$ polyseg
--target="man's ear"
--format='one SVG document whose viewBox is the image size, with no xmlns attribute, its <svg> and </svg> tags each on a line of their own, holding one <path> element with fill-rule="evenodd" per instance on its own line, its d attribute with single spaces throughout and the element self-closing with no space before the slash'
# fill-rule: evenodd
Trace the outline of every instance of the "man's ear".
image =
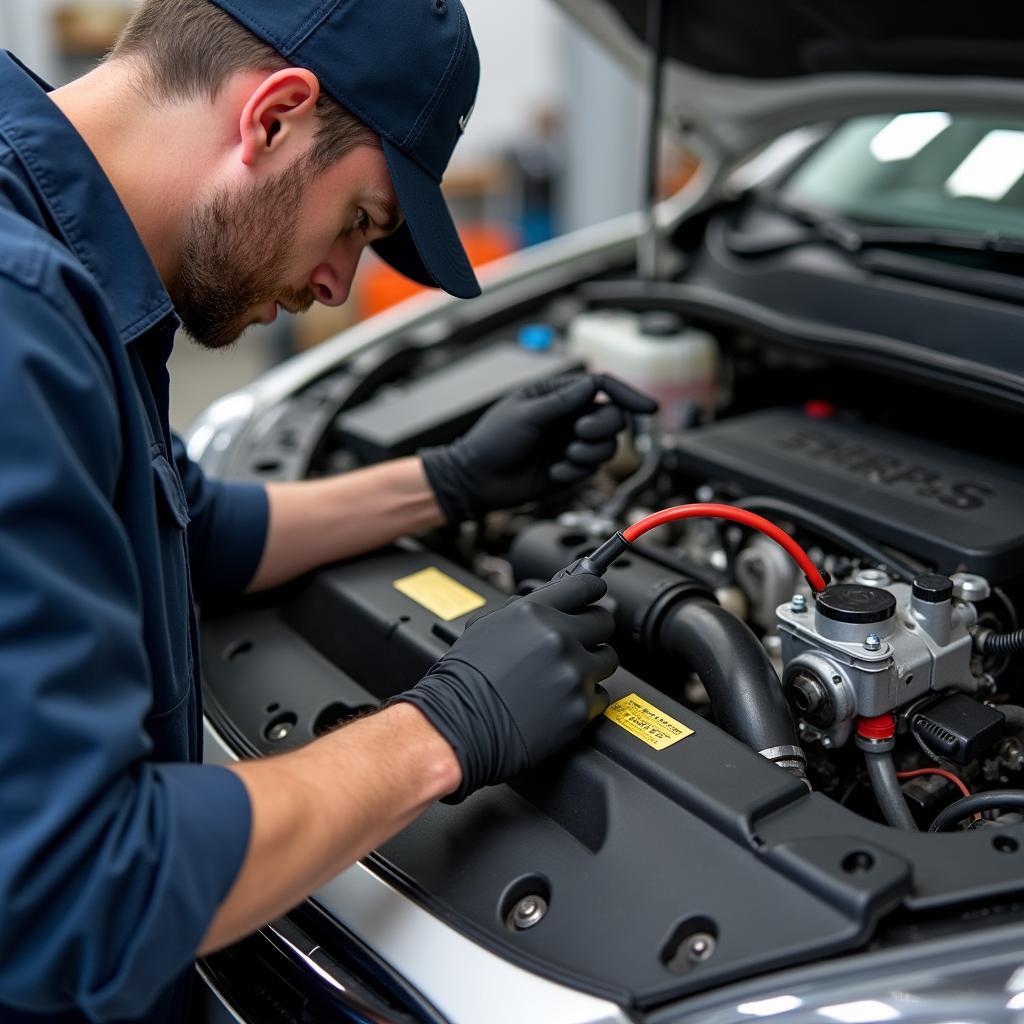
<svg viewBox="0 0 1024 1024">
<path fill-rule="evenodd" d="M 264 157 L 291 147 L 296 148 L 296 155 L 306 148 L 314 127 L 315 109 L 320 93 L 319 81 L 314 73 L 302 68 L 289 68 L 275 72 L 264 79 L 250 96 L 242 110 L 239 129 L 242 148 L 242 160 L 245 165 L 251 167 Z"/>
</svg>

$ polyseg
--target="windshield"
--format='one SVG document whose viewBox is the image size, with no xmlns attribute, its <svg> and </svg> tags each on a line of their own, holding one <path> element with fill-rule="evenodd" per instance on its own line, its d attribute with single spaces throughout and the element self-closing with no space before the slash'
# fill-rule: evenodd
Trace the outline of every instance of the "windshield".
<svg viewBox="0 0 1024 1024">
<path fill-rule="evenodd" d="M 792 175 L 781 192 L 783 199 L 795 206 L 835 213 L 856 221 L 874 224 L 935 228 L 1024 239 L 1024 120 L 953 114 L 935 111 L 855 118 L 842 124 Z"/>
</svg>

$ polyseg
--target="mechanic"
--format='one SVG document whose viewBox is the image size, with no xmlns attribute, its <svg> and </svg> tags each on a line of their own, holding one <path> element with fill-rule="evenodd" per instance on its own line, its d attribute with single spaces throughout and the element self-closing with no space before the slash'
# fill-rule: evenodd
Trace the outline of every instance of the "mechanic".
<svg viewBox="0 0 1024 1024">
<path fill-rule="evenodd" d="M 588 475 L 611 455 L 626 411 L 651 412 L 654 404 L 617 381 L 583 374 L 515 392 L 452 445 L 333 479 L 265 487 L 207 481 L 169 431 L 167 359 L 179 324 L 204 346 L 221 347 L 278 310 L 345 302 L 358 259 L 368 243 L 408 276 L 466 298 L 479 290 L 439 190 L 441 176 L 473 108 L 480 68 L 461 0 L 145 0 L 107 61 L 81 79 L 53 92 L 8 54 L 0 61 L 0 307 L 5 315 L 0 355 L 0 683 L 4 699 L 0 751 L 0 1021 L 187 1020 L 192 959 L 236 940 L 284 911 L 398 830 L 439 797 L 453 801 L 523 771 L 575 737 L 602 705 L 596 684 L 616 667 L 602 580 L 586 575 L 554 582 L 478 620 L 412 691 L 298 752 L 229 769 L 201 764 L 201 716 L 194 595 L 255 591 L 410 534 L 534 500 Z"/>
</svg>

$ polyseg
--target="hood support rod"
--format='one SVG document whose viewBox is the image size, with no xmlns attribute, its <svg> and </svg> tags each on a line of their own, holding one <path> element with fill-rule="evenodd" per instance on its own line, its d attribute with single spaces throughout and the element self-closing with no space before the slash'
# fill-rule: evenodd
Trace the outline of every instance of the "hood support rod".
<svg viewBox="0 0 1024 1024">
<path fill-rule="evenodd" d="M 656 209 L 659 198 L 660 172 L 660 153 L 665 53 L 665 0 L 647 0 L 647 43 L 652 56 L 650 91 L 650 113 L 648 143 L 647 173 L 645 185 L 644 208 L 646 219 L 646 231 L 641 234 L 638 247 L 638 271 L 641 279 L 658 280 L 659 242 L 656 215 Z"/>
</svg>

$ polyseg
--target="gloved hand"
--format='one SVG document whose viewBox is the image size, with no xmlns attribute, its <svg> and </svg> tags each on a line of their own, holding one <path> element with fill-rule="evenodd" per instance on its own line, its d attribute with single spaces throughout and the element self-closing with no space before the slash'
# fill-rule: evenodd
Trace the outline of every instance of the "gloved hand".
<svg viewBox="0 0 1024 1024">
<path fill-rule="evenodd" d="M 653 414 L 658 404 L 615 378 L 599 374 L 573 374 L 525 387 L 498 402 L 461 438 L 449 445 L 420 452 L 425 471 L 446 517 L 451 523 L 477 518 L 494 509 L 514 507 L 538 499 L 589 476 L 615 453 L 616 435 L 625 427 L 625 412 Z M 599 404 L 594 400 L 601 391 L 610 401 Z"/>
<path fill-rule="evenodd" d="M 617 655 L 606 643 L 614 631 L 614 619 L 606 609 L 591 605 L 608 590 L 604 580 L 590 573 L 553 580 L 525 597 L 511 599 L 503 607 L 472 622 L 451 649 L 414 688 L 393 699 L 416 705 L 451 745 L 462 767 L 462 785 L 444 801 L 455 804 L 481 787 L 496 784 L 531 768 L 575 738 L 590 720 L 603 712 L 608 696 L 595 685 L 613 673 L 618 665 Z"/>
</svg>

